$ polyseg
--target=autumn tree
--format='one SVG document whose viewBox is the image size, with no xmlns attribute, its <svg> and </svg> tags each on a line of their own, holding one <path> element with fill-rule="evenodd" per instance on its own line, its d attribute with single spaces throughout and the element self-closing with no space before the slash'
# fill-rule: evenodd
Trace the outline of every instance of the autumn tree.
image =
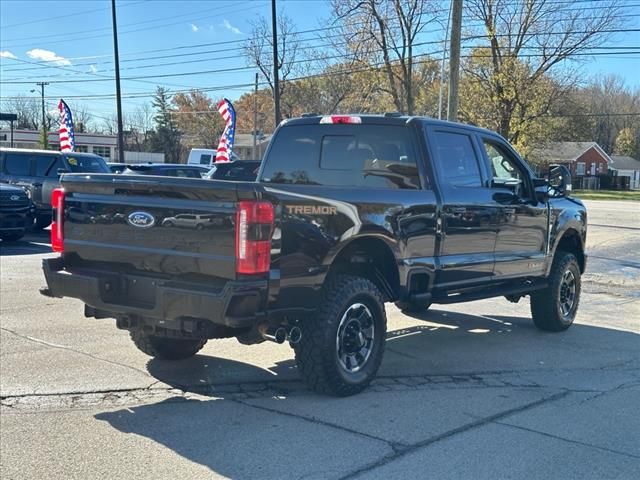
<svg viewBox="0 0 640 480">
<path fill-rule="evenodd" d="M 617 136 L 614 147 L 614 153 L 629 156 L 635 158 L 640 158 L 640 131 L 628 127 L 621 129 Z"/>
<path fill-rule="evenodd" d="M 568 61 L 609 39 L 611 29 L 619 26 L 620 3 L 616 0 L 604 0 L 598 3 L 598 8 L 592 8 L 590 4 L 578 4 L 561 7 L 553 0 L 534 0 L 511 2 L 496 0 L 467 0 L 465 4 L 470 22 L 479 21 L 482 26 L 475 37 L 480 39 L 476 44 L 474 57 L 464 64 L 464 73 L 474 88 L 462 107 L 468 114 L 475 108 L 473 102 L 489 105 L 492 112 L 483 118 L 476 118 L 480 124 L 495 128 L 501 134 L 515 143 L 523 145 L 530 141 L 525 136 L 531 136 L 529 128 L 535 120 L 549 113 L 555 103 L 575 86 L 577 78 L 567 65 Z"/>
<path fill-rule="evenodd" d="M 234 106 L 236 113 L 236 130 L 240 133 L 251 133 L 254 129 L 254 99 L 257 99 L 257 130 L 265 132 L 273 132 L 275 128 L 274 121 L 274 105 L 271 90 L 267 88 L 258 90 L 257 94 L 253 92 L 243 94 L 238 100 L 234 102 Z"/>
<path fill-rule="evenodd" d="M 337 25 L 343 39 L 340 49 L 345 57 L 364 64 L 381 66 L 386 77 L 386 90 L 390 95 L 397 111 L 411 115 L 415 113 L 416 95 L 415 69 L 419 62 L 417 47 L 417 38 L 427 25 L 437 21 L 436 13 L 439 2 L 431 0 L 332 0 L 332 13 L 333 23 Z"/>
<path fill-rule="evenodd" d="M 193 148 L 217 148 L 220 136 L 224 128 L 224 123 L 213 100 L 202 92 L 196 90 L 192 90 L 188 93 L 178 93 L 172 98 L 173 110 L 173 114 L 178 128 L 182 134 L 183 144 Z"/>
</svg>

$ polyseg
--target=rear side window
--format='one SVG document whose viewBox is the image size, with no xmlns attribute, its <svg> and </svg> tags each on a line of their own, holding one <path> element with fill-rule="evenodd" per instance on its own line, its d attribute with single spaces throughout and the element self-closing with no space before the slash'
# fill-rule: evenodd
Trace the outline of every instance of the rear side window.
<svg viewBox="0 0 640 480">
<path fill-rule="evenodd" d="M 480 175 L 479 164 L 470 136 L 464 134 L 440 131 L 435 131 L 434 134 L 435 145 L 433 149 L 435 152 L 435 163 L 443 181 L 451 186 L 460 187 L 478 187 L 482 186 L 482 180 Z"/>
<path fill-rule="evenodd" d="M 12 175 L 19 175 L 26 176 L 30 175 L 30 168 L 31 160 L 29 155 L 25 155 L 10 153 L 5 154 L 5 173 Z"/>
<path fill-rule="evenodd" d="M 200 157 L 200 164 L 203 165 L 209 165 L 211 162 L 212 155 L 210 154 L 202 154 Z"/>
<path fill-rule="evenodd" d="M 282 128 L 274 140 L 265 163 L 262 181 L 268 183 L 280 183 L 396 189 L 419 189 L 420 185 L 416 155 L 410 131 L 407 127 L 388 125 L 365 125 L 295 125 Z"/>
</svg>

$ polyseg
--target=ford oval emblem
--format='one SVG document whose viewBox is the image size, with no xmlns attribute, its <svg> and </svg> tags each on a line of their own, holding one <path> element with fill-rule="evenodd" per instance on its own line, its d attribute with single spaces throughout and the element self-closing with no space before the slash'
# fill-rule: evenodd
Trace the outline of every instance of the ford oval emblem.
<svg viewBox="0 0 640 480">
<path fill-rule="evenodd" d="M 144 228 L 148 228 L 152 227 L 155 223 L 155 218 L 150 214 L 146 212 L 140 211 L 136 211 L 129 214 L 127 218 L 127 222 L 131 225 L 135 227 Z"/>
<path fill-rule="evenodd" d="M 16 195 L 12 195 L 11 197 L 10 195 L 10 200 L 13 201 L 18 201 L 20 200 L 20 196 Z"/>
</svg>

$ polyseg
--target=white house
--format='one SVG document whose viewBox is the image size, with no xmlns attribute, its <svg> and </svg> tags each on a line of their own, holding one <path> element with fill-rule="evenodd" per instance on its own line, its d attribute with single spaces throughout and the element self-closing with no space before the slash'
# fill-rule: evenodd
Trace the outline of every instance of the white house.
<svg viewBox="0 0 640 480">
<path fill-rule="evenodd" d="M 611 161 L 609 168 L 612 175 L 622 177 L 630 177 L 630 187 L 632 190 L 636 190 L 640 189 L 640 160 L 638 160 L 628 156 L 614 155 L 610 155 Z"/>
</svg>

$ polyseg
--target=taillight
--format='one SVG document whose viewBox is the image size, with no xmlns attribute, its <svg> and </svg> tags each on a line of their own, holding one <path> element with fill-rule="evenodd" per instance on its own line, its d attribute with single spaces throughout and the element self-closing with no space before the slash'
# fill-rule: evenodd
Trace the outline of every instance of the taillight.
<svg viewBox="0 0 640 480">
<path fill-rule="evenodd" d="M 51 229 L 51 245 L 54 252 L 64 252 L 64 246 L 63 222 L 64 210 L 64 202 L 65 192 L 63 188 L 55 188 L 52 193 L 51 202 L 53 211 Z"/>
<path fill-rule="evenodd" d="M 274 223 L 274 207 L 270 202 L 258 201 L 239 201 L 236 216 L 236 273 L 241 274 L 262 274 L 269 272 L 270 264 L 271 237 Z"/>
<path fill-rule="evenodd" d="M 334 116 L 323 116 L 320 121 L 320 124 L 362 124 L 362 118 L 358 116 L 332 115 Z"/>
</svg>

